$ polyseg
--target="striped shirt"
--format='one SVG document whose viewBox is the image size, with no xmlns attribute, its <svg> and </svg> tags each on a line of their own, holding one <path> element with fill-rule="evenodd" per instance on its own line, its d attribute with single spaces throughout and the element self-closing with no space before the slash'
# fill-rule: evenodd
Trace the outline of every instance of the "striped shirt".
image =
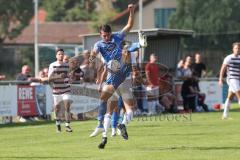
<svg viewBox="0 0 240 160">
<path fill-rule="evenodd" d="M 51 76 L 62 74 L 63 74 L 63 73 L 67 75 L 67 78 L 61 78 L 54 80 L 53 81 L 53 94 L 57 94 L 57 95 L 66 93 L 70 92 L 70 87 L 68 74 L 69 70 L 69 65 L 66 63 L 59 63 L 58 61 L 54 61 L 56 62 L 51 63 L 49 67 L 48 79 Z"/>
<path fill-rule="evenodd" d="M 227 79 L 236 79 L 240 80 L 240 55 L 236 56 L 232 54 L 230 55 L 229 55 L 226 57 L 225 58 L 223 62 L 223 64 L 227 65 Z"/>
</svg>

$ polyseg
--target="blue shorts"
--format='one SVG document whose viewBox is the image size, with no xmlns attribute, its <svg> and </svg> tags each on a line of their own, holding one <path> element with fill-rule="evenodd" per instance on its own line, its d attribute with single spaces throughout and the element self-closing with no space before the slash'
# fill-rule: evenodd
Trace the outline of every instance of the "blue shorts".
<svg viewBox="0 0 240 160">
<path fill-rule="evenodd" d="M 119 86 L 126 78 L 127 77 L 130 75 L 131 71 L 131 65 L 122 65 L 120 70 L 118 72 L 114 73 L 108 73 L 110 74 L 107 79 L 106 82 L 107 85 L 113 85 L 113 86 L 116 90 Z"/>
</svg>

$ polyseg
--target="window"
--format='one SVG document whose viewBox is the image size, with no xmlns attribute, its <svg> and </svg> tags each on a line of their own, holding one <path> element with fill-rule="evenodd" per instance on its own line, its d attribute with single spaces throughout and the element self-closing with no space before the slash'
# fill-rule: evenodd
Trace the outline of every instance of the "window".
<svg viewBox="0 0 240 160">
<path fill-rule="evenodd" d="M 174 8 L 163 8 L 159 9 L 155 9 L 154 11 L 155 25 L 156 28 L 168 28 L 168 22 L 169 18 L 174 11 L 175 13 L 176 9 Z"/>
</svg>

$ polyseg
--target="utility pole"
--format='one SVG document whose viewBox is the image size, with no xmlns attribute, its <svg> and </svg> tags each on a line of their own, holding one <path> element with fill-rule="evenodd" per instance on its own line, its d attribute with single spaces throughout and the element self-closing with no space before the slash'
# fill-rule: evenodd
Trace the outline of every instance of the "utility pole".
<svg viewBox="0 0 240 160">
<path fill-rule="evenodd" d="M 33 0 L 34 2 L 34 18 L 35 16 L 34 23 L 34 49 L 35 65 L 35 78 L 38 75 L 39 71 L 39 57 L 38 42 L 38 0 Z"/>
<path fill-rule="evenodd" d="M 143 0 L 139 0 L 139 32 L 141 32 L 143 28 L 143 26 L 141 25 L 143 25 L 142 21 L 143 23 Z M 141 52 L 140 56 L 141 55 L 139 60 L 141 64 L 142 62 L 143 64 L 144 58 L 144 48 L 140 48 L 140 54 Z"/>
</svg>

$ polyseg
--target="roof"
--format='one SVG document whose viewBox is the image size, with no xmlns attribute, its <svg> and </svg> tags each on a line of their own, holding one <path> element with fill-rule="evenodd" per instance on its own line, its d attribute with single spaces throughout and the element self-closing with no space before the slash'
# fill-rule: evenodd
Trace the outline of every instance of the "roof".
<svg viewBox="0 0 240 160">
<path fill-rule="evenodd" d="M 192 36 L 194 33 L 194 31 L 190 30 L 174 29 L 170 29 L 156 28 L 153 28 L 149 29 L 144 29 L 140 30 L 145 33 L 144 34 L 148 37 L 154 37 L 159 35 L 164 36 L 172 35 L 179 36 Z M 85 37 L 94 36 L 98 35 L 99 37 L 99 33 L 94 33 L 92 34 L 82 34 L 78 36 L 81 37 Z M 133 30 L 131 31 L 129 32 L 131 33 L 138 33 L 139 30 Z"/>
<path fill-rule="evenodd" d="M 39 30 L 38 35 L 38 42 L 41 43 L 68 44 L 82 44 L 82 38 L 77 37 L 80 34 L 85 34 L 90 33 L 90 29 L 89 24 L 88 22 L 46 22 L 44 23 L 40 23 L 38 29 Z M 31 25 L 27 26 L 17 38 L 11 40 L 7 39 L 4 42 L 4 44 L 33 44 L 34 42 L 34 24 L 29 24 Z"/>
</svg>

